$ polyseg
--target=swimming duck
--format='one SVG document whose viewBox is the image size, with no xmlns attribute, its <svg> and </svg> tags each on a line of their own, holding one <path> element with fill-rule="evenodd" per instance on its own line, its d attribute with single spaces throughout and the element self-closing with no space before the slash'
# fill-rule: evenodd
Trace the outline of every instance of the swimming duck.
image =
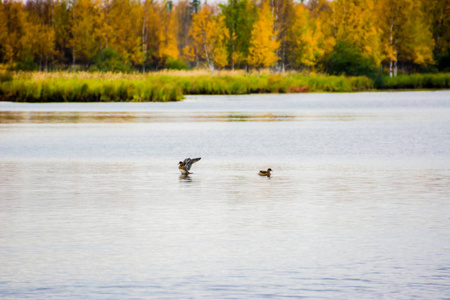
<svg viewBox="0 0 450 300">
<path fill-rule="evenodd" d="M 183 161 L 181 161 L 177 164 L 179 165 L 178 167 L 181 173 L 181 174 L 188 175 L 186 174 L 191 174 L 193 173 L 189 172 L 192 165 L 193 164 L 201 159 L 200 157 L 198 158 L 192 158 L 194 159 L 187 158 Z"/>
<path fill-rule="evenodd" d="M 268 168 L 267 171 L 261 170 L 259 171 L 259 175 L 261 176 L 265 176 L 270 177 L 271 175 L 271 173 L 272 169 L 270 168 Z"/>
</svg>

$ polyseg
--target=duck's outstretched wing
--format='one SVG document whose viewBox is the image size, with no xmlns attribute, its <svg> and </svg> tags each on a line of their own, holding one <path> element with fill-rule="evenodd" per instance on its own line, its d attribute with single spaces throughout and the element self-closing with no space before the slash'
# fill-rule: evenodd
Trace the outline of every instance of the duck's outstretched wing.
<svg viewBox="0 0 450 300">
<path fill-rule="evenodd" d="M 183 162 L 183 164 L 188 171 L 189 171 L 192 165 L 193 164 L 201 159 L 201 157 L 197 158 L 192 158 L 194 159 L 186 158 Z"/>
</svg>

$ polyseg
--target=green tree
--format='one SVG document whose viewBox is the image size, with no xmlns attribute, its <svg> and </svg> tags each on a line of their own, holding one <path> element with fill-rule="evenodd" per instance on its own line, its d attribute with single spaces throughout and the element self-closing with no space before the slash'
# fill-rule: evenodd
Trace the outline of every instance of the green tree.
<svg viewBox="0 0 450 300">
<path fill-rule="evenodd" d="M 228 54 L 228 58 L 231 63 L 231 68 L 234 69 L 236 65 L 245 64 L 248 57 L 252 30 L 256 17 L 257 8 L 253 0 L 229 0 L 226 5 L 220 5 L 221 11 L 225 18 L 224 21 L 228 31 L 228 36 L 229 38 L 227 48 Z"/>
<path fill-rule="evenodd" d="M 340 40 L 336 45 L 332 53 L 326 59 L 324 63 L 325 71 L 332 75 L 339 75 L 343 74 L 351 76 L 357 76 L 364 75 L 374 78 L 376 71 L 376 66 L 375 62 L 366 56 L 355 46 L 344 40 Z"/>
</svg>

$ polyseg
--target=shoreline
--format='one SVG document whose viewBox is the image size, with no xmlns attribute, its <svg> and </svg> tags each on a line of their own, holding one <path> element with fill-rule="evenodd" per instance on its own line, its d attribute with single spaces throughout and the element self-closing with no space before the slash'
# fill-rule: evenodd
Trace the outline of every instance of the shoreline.
<svg viewBox="0 0 450 300">
<path fill-rule="evenodd" d="M 351 77 L 347 76 L 307 75 L 297 73 L 279 74 L 234 74 L 230 72 L 212 76 L 204 73 L 192 71 L 191 76 L 179 75 L 175 72 L 169 73 L 128 74 L 120 73 L 92 73 L 82 72 L 76 73 L 60 72 L 54 73 L 32 72 L 21 72 L 0 74 L 0 101 L 33 103 L 86 102 L 169 102 L 180 101 L 191 95 L 232 95 L 265 94 L 320 93 L 373 92 L 418 91 L 450 90 L 450 73 L 422 74 L 400 75 L 396 77 L 383 77 L 375 80 L 364 76 Z"/>
</svg>

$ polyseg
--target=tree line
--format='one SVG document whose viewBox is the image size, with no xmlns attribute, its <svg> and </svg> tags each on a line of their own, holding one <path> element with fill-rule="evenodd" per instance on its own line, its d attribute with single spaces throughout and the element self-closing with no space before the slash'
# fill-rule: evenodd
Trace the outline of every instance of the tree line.
<svg viewBox="0 0 450 300">
<path fill-rule="evenodd" d="M 202 3 L 198 0 L 182 0 L 178 2 L 150 0 L 30 0 L 25 3 L 11 0 L 0 0 L 0 63 L 17 70 L 59 70 L 64 69 L 126 72 L 136 70 L 142 71 L 206 67 L 213 72 L 218 69 L 259 69 L 269 67 L 281 72 L 289 69 L 326 72 L 330 74 L 370 75 L 381 71 L 395 77 L 399 72 L 450 71 L 450 0 L 311 0 L 307 2 L 290 0 L 230 0 L 223 4 Z"/>
</svg>

